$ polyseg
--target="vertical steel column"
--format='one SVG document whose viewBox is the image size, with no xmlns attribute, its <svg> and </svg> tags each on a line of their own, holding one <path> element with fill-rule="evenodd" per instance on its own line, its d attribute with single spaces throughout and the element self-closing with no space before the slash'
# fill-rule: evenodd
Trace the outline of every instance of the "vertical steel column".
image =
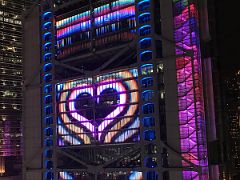
<svg viewBox="0 0 240 180">
<path fill-rule="evenodd" d="M 142 165 L 143 179 L 151 180 L 162 179 L 161 170 L 161 157 L 160 136 L 159 109 L 159 97 L 158 82 L 157 69 L 156 52 L 156 48 L 154 36 L 155 35 L 154 14 L 154 4 L 152 0 L 136 0 L 136 11 L 137 33 L 137 51 L 139 82 L 139 94 L 140 98 L 139 105 L 140 128 L 141 158 Z"/>
<path fill-rule="evenodd" d="M 54 63 L 53 65 L 55 55 L 54 26 L 54 16 L 52 12 L 52 2 L 44 2 L 41 6 L 41 40 L 42 56 L 41 60 L 42 68 L 41 74 L 42 94 L 42 120 L 43 142 L 42 141 L 43 149 L 43 180 L 52 180 L 57 179 L 56 175 L 56 171 L 55 167 L 56 165 L 54 162 L 55 153 L 54 149 L 56 142 L 56 131 L 54 114 L 55 110 L 54 101 L 54 88 L 55 90 L 54 83 Z"/>
</svg>

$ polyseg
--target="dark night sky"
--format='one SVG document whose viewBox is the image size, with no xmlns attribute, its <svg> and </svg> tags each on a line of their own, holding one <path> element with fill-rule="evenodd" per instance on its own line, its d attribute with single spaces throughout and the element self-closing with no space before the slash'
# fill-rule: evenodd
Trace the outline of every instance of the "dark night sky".
<svg viewBox="0 0 240 180">
<path fill-rule="evenodd" d="M 223 4 L 223 0 L 216 0 L 216 14 L 217 12 L 216 21 L 218 41 L 218 52 L 220 64 L 220 70 L 223 75 L 232 73 L 235 70 L 240 69 L 240 45 L 239 34 L 240 32 L 239 19 L 238 19 L 240 11 L 236 3 L 233 3 L 229 1 L 229 3 L 224 2 L 226 3 Z"/>
</svg>

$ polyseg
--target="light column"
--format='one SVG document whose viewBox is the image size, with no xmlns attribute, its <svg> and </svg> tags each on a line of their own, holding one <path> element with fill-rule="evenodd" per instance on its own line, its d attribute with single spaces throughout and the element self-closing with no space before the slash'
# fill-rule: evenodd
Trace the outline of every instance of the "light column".
<svg viewBox="0 0 240 180">
<path fill-rule="evenodd" d="M 155 39 L 154 38 L 155 33 L 154 20 L 154 5 L 153 1 L 149 0 L 136 0 L 136 11 L 137 33 L 137 57 L 138 61 L 139 81 L 139 94 L 140 98 L 139 105 L 139 115 L 141 123 L 140 128 L 141 158 L 143 175 L 143 179 L 151 180 L 160 179 L 162 178 L 160 171 L 162 165 L 161 162 L 160 132 L 159 113 L 159 98 L 158 81 Z"/>
<path fill-rule="evenodd" d="M 50 3 L 46 3 L 42 6 L 41 19 L 41 29 L 42 47 L 41 45 L 42 51 L 42 63 L 41 61 L 42 67 L 41 75 L 42 95 L 42 128 L 43 134 L 42 138 L 43 154 L 43 180 L 51 180 L 58 179 L 54 175 L 56 174 L 54 170 L 54 155 L 55 137 L 54 112 L 54 104 L 53 100 L 54 94 L 54 70 L 53 66 L 55 45 L 54 44 L 54 27 L 53 23 L 54 17 L 52 11 L 51 13 L 51 8 Z"/>
<path fill-rule="evenodd" d="M 178 106 L 181 150 L 181 156 L 189 162 L 182 160 L 182 166 L 199 166 L 200 171 L 193 170 L 183 171 L 183 180 L 190 180 L 197 179 L 208 180 L 208 161 L 206 133 L 206 127 L 203 96 L 203 86 L 201 58 L 198 16 L 197 5 L 194 1 L 186 0 L 173 0 L 174 32 L 175 43 L 176 45 L 175 52 L 177 56 L 176 61 L 177 80 L 178 92 Z"/>
</svg>

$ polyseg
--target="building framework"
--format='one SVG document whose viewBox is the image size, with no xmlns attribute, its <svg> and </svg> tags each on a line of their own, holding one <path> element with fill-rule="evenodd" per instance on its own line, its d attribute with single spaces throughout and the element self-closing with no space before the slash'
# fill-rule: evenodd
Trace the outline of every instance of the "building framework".
<svg viewBox="0 0 240 180">
<path fill-rule="evenodd" d="M 31 173 L 41 174 L 41 179 L 144 179 L 152 180 L 157 179 L 208 179 L 208 160 L 206 137 L 206 126 L 204 112 L 203 87 L 199 33 L 198 5 L 196 1 L 176 0 L 172 2 L 167 0 L 155 1 L 146 0 L 88 1 L 73 1 L 60 4 L 47 1 L 41 2 L 39 27 L 41 50 L 40 58 L 41 70 L 36 80 L 31 79 L 31 74 L 27 75 L 26 92 L 33 92 L 33 88 L 39 87 L 40 82 L 41 91 L 36 99 L 41 99 L 41 104 L 36 105 L 42 109 L 38 113 L 41 117 L 41 138 L 42 144 L 35 145 L 41 148 L 38 163 L 31 165 L 27 160 L 30 155 L 26 157 L 24 178 L 28 179 Z M 34 116 L 26 106 L 25 116 Z M 38 73 L 37 64 L 33 65 Z M 26 128 L 26 134 L 30 131 Z M 31 146 L 30 140 L 27 145 Z"/>
</svg>

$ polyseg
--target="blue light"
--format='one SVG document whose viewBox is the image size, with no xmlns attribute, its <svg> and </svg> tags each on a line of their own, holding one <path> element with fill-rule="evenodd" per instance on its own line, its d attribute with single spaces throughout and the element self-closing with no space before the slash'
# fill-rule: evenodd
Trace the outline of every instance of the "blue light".
<svg viewBox="0 0 240 180">
<path fill-rule="evenodd" d="M 61 91 L 63 88 L 63 84 L 61 83 L 62 84 L 57 84 L 56 86 L 57 92 Z"/>
<path fill-rule="evenodd" d="M 141 61 L 148 61 L 152 59 L 152 51 L 148 50 L 146 50 L 140 53 L 140 57 Z"/>
<path fill-rule="evenodd" d="M 50 43 L 52 42 L 48 42 L 44 44 L 44 48 L 45 47 L 52 44 Z"/>
<path fill-rule="evenodd" d="M 44 35 L 44 37 L 52 33 L 50 32 L 46 32 Z"/>
<path fill-rule="evenodd" d="M 45 160 L 45 167 L 48 169 L 52 169 L 53 167 L 53 162 L 48 160 Z"/>
<path fill-rule="evenodd" d="M 44 152 L 44 156 L 47 158 L 52 158 L 53 152 L 52 150 L 48 149 L 47 148 Z"/>
<path fill-rule="evenodd" d="M 53 53 L 47 53 L 45 54 L 44 55 L 44 61 L 46 62 L 51 60 L 52 54 Z"/>
<path fill-rule="evenodd" d="M 152 53 L 152 51 L 148 50 L 141 52 L 141 56 L 142 55 L 146 53 Z"/>
<path fill-rule="evenodd" d="M 44 40 L 46 41 L 47 36 L 51 36 L 51 33 L 50 32 L 46 32 L 44 35 Z"/>
<path fill-rule="evenodd" d="M 48 82 L 52 81 L 52 74 L 48 73 L 49 74 L 44 75 L 44 79 L 45 83 L 50 83 Z"/>
<path fill-rule="evenodd" d="M 46 127 L 44 131 L 46 136 L 52 136 L 53 134 L 53 129 L 49 127 L 47 127 L 47 129 Z"/>
<path fill-rule="evenodd" d="M 45 173 L 45 176 L 46 180 L 53 180 L 54 178 L 54 174 L 51 172 L 49 171 Z"/>
<path fill-rule="evenodd" d="M 148 117 L 145 117 L 142 119 L 144 127 L 145 126 L 146 127 L 150 127 L 155 125 L 155 122 L 153 117 L 146 116 Z"/>
<path fill-rule="evenodd" d="M 45 85 L 44 87 L 44 91 L 47 95 L 47 93 L 51 93 L 52 91 L 52 87 L 49 83 L 48 85 Z"/>
<path fill-rule="evenodd" d="M 151 130 L 147 130 L 145 131 L 144 132 L 144 139 L 150 141 L 154 140 L 155 138 L 156 140 L 155 131 Z"/>
<path fill-rule="evenodd" d="M 52 102 L 52 96 L 50 95 L 48 95 L 44 97 L 44 100 L 45 104 L 53 103 Z"/>
<path fill-rule="evenodd" d="M 49 29 L 51 26 L 51 22 L 45 22 L 43 25 L 44 30 L 45 29 Z"/>
<path fill-rule="evenodd" d="M 143 80 L 141 81 L 149 79 L 154 79 L 151 77 L 145 77 L 141 79 Z"/>
<path fill-rule="evenodd" d="M 143 68 L 149 66 L 154 66 L 151 64 L 145 64 L 140 67 Z"/>
<path fill-rule="evenodd" d="M 149 92 L 153 92 L 153 90 L 146 90 L 142 92 L 143 94 Z"/>
<path fill-rule="evenodd" d="M 149 0 L 144 0 L 142 1 L 141 1 L 138 3 L 139 5 L 145 2 L 149 2 Z"/>
<path fill-rule="evenodd" d="M 43 19 L 46 20 L 53 15 L 52 14 L 52 13 L 48 11 L 49 12 L 45 12 L 43 15 Z"/>
<path fill-rule="evenodd" d="M 139 11 L 141 11 L 145 10 L 150 7 L 150 4 L 149 0 L 144 0 L 138 3 L 138 7 Z"/>
<path fill-rule="evenodd" d="M 147 103 L 145 104 L 144 105 L 144 106 L 153 105 L 153 103 Z"/>
<path fill-rule="evenodd" d="M 45 98 L 49 97 L 50 96 L 52 95 L 46 95 Z"/>
<path fill-rule="evenodd" d="M 49 63 L 45 64 L 43 69 L 44 69 L 45 72 L 50 71 L 52 68 L 52 63 Z"/>
<path fill-rule="evenodd" d="M 139 17 L 141 17 L 145 15 L 150 15 L 150 13 L 148 12 L 146 12 L 139 15 Z"/>
<path fill-rule="evenodd" d="M 53 53 L 48 53 L 44 54 L 44 57 L 47 56 L 51 55 Z"/>
<path fill-rule="evenodd" d="M 45 109 L 53 107 L 51 105 L 47 105 L 46 107 L 45 105 Z"/>
<path fill-rule="evenodd" d="M 141 43 L 144 41 L 151 41 L 151 38 L 149 37 L 145 37 L 147 38 L 143 38 L 138 42 Z"/>
<path fill-rule="evenodd" d="M 140 30 L 146 28 L 151 28 L 151 26 L 149 25 L 146 25 L 142 26 L 138 29 Z"/>
<path fill-rule="evenodd" d="M 48 116 L 47 118 L 46 116 L 44 120 L 46 125 L 50 125 L 53 124 L 53 117 L 52 116 Z"/>
<path fill-rule="evenodd" d="M 49 147 L 53 146 L 53 140 L 49 138 L 47 139 L 45 139 L 44 144 L 45 146 Z"/>
</svg>

